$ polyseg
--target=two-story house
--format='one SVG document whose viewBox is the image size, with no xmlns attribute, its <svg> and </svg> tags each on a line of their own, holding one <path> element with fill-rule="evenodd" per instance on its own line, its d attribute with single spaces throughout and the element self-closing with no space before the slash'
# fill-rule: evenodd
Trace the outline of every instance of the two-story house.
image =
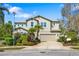
<svg viewBox="0 0 79 59">
<path fill-rule="evenodd" d="M 37 16 L 35 17 L 27 19 L 25 22 L 15 22 L 15 28 L 16 28 L 20 27 L 28 30 L 30 28 L 36 25 L 37 23 L 36 19 L 37 20 L 38 20 L 40 25 L 44 28 L 40 30 L 39 35 L 40 40 L 43 41 L 51 40 L 56 41 L 60 34 L 60 30 L 59 25 L 60 25 L 60 21 L 53 21 L 41 16 Z M 19 29 L 16 31 L 21 32 L 26 32 L 22 29 Z"/>
</svg>

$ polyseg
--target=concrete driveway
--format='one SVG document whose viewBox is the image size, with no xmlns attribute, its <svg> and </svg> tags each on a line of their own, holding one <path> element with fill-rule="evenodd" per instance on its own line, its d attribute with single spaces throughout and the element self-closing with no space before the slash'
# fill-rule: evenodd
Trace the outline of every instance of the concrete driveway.
<svg viewBox="0 0 79 59">
<path fill-rule="evenodd" d="M 61 44 L 60 42 L 52 41 L 45 41 L 47 42 L 42 42 L 37 45 L 33 46 L 25 46 L 27 47 L 22 50 L 33 49 L 63 49 L 70 50 L 70 47 L 66 47 Z"/>
</svg>

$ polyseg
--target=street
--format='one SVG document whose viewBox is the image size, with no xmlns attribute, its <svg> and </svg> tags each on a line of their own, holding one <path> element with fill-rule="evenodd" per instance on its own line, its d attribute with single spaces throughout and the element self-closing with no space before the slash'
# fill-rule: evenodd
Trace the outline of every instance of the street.
<svg viewBox="0 0 79 59">
<path fill-rule="evenodd" d="M 71 48 L 63 46 L 61 43 L 54 41 L 49 41 L 45 42 L 41 42 L 40 44 L 33 46 L 24 46 L 26 47 L 20 50 L 6 50 L 2 52 L 0 52 L 0 56 L 79 56 L 79 51 L 77 50 L 72 50 Z"/>
<path fill-rule="evenodd" d="M 79 56 L 79 51 L 77 50 L 70 50 L 58 49 L 52 49 L 54 50 L 50 49 L 45 49 L 41 50 L 37 49 L 32 50 L 34 49 L 30 50 L 23 50 L 19 51 L 21 50 L 17 51 L 19 50 L 12 51 L 8 51 L 0 52 L 0 56 Z"/>
</svg>

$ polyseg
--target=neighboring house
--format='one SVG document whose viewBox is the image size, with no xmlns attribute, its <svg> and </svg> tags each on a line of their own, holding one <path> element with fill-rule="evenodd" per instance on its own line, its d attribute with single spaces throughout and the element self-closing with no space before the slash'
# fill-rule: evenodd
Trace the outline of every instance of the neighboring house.
<svg viewBox="0 0 79 59">
<path fill-rule="evenodd" d="M 53 41 L 56 41 L 60 34 L 60 28 L 59 29 L 60 21 L 53 21 L 48 19 L 41 16 L 36 16 L 36 17 L 30 18 L 26 20 L 25 22 L 15 22 L 15 28 L 19 28 L 20 27 L 28 30 L 29 28 L 34 27 L 37 24 L 37 21 L 36 20 L 38 20 L 41 26 L 44 28 L 40 30 L 40 32 L 39 32 L 39 37 L 41 41 L 46 41 L 46 40 L 53 40 Z M 18 30 L 19 32 L 26 32 L 24 30 L 21 29 Z M 35 19 L 37 19 L 35 20 Z"/>
</svg>

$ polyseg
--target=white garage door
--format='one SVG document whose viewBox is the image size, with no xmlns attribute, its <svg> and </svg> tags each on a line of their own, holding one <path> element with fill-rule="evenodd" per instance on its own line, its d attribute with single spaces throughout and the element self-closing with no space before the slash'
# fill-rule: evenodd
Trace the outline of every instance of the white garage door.
<svg viewBox="0 0 79 59">
<path fill-rule="evenodd" d="M 52 41 L 50 40 L 56 41 L 57 39 L 56 38 L 56 34 L 40 34 L 40 40 L 43 41 Z"/>
</svg>

